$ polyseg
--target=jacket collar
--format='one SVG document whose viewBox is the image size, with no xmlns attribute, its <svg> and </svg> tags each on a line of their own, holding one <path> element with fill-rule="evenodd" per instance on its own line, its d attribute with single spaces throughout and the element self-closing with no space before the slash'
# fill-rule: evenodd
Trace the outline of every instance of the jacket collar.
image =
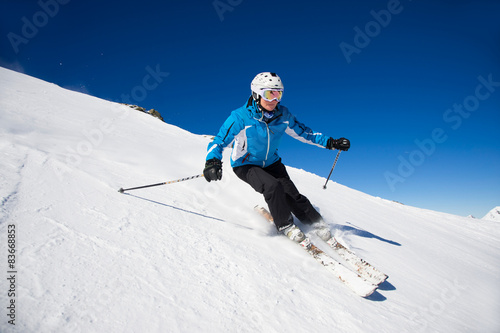
<svg viewBox="0 0 500 333">
<path fill-rule="evenodd" d="M 250 96 L 246 104 L 246 108 L 248 111 L 251 117 L 262 121 L 263 119 L 263 114 L 261 110 L 252 96 Z M 274 111 L 276 115 L 271 119 L 274 119 L 279 116 L 280 116 L 282 112 L 281 111 L 280 104 L 278 104 Z"/>
</svg>

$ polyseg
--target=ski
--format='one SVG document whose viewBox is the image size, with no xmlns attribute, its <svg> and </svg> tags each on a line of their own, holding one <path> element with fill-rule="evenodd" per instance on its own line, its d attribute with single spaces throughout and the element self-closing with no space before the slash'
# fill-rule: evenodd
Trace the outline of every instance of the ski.
<svg viewBox="0 0 500 333">
<path fill-rule="evenodd" d="M 344 266 L 339 262 L 334 259 L 313 244 L 307 236 L 306 239 L 298 244 L 310 255 L 332 273 L 351 290 L 358 295 L 364 297 L 368 297 L 375 291 L 378 286 L 369 282 L 353 271 Z M 257 205 L 253 208 L 269 222 L 273 224 L 273 219 L 270 213 L 263 207 Z"/>
<path fill-rule="evenodd" d="M 385 281 L 389 276 L 380 271 L 376 268 L 347 248 L 342 244 L 336 240 L 334 236 L 325 242 L 340 255 L 352 269 L 353 269 L 362 277 L 372 284 L 379 285 Z"/>
</svg>

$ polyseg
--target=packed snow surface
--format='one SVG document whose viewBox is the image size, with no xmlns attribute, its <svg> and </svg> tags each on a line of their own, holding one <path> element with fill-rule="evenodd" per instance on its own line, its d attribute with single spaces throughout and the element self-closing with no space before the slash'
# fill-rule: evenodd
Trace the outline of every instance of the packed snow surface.
<svg viewBox="0 0 500 333">
<path fill-rule="evenodd" d="M 330 181 L 327 190 L 321 189 L 325 179 L 302 170 L 287 168 L 298 187 L 320 211 L 339 240 L 390 277 L 376 293 L 365 299 L 354 294 L 298 246 L 282 236 L 253 211 L 254 204 L 265 205 L 263 198 L 235 176 L 225 155 L 223 181 L 208 183 L 202 178 L 120 194 L 117 189 L 163 182 L 200 174 L 203 167 L 209 136 L 195 135 L 125 106 L 63 89 L 53 84 L 0 68 L 0 260 L 3 278 L 0 283 L 0 332 L 413 332 L 500 332 L 500 229 L 497 222 L 467 218 L 408 206 L 371 196 Z M 15 248 L 13 267 L 9 267 L 8 251 L 13 243 Z M 227 115 L 220 114 L 221 124 Z"/>
</svg>

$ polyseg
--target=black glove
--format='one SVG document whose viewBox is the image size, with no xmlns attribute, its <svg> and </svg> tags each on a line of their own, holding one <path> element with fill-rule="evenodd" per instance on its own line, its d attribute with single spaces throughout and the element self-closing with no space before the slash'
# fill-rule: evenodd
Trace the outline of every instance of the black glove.
<svg viewBox="0 0 500 333">
<path fill-rule="evenodd" d="M 221 180 L 222 176 L 222 162 L 216 158 L 212 158 L 212 159 L 206 161 L 205 167 L 203 171 L 204 176 L 207 181 L 209 182 L 213 180 L 214 181 Z"/>
<path fill-rule="evenodd" d="M 329 138 L 327 144 L 327 148 L 332 150 L 335 149 L 346 151 L 350 148 L 350 142 L 348 139 L 344 138 L 337 139 Z"/>
</svg>

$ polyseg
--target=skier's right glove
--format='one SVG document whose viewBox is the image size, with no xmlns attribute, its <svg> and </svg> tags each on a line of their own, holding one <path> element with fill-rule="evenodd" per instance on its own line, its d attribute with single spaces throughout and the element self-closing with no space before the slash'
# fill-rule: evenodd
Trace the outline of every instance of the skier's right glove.
<svg viewBox="0 0 500 333">
<path fill-rule="evenodd" d="M 327 147 L 325 148 L 332 149 L 330 150 L 336 149 L 344 151 L 348 151 L 348 150 L 350 147 L 350 142 L 348 139 L 341 137 L 343 138 L 337 139 L 329 138 L 327 143 Z"/>
<path fill-rule="evenodd" d="M 213 180 L 214 181 L 221 180 L 222 176 L 222 162 L 216 158 L 212 158 L 212 159 L 206 161 L 205 167 L 203 171 L 204 178 L 209 182 Z"/>
</svg>

